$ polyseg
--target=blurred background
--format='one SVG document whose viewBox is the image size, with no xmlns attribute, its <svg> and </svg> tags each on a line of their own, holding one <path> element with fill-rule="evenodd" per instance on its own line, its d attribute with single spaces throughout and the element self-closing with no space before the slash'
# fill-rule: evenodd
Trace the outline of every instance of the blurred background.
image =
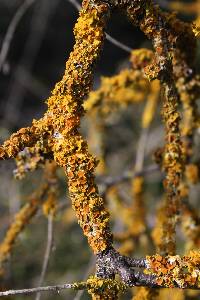
<svg viewBox="0 0 200 300">
<path fill-rule="evenodd" d="M 33 119 L 37 119 L 41 117 L 46 109 L 45 99 L 47 99 L 56 82 L 61 79 L 65 67 L 65 63 L 74 44 L 73 27 L 78 16 L 76 5 L 69 0 L 32 0 L 28 1 L 16 0 L 0 0 L 0 139 L 1 143 L 18 129 L 29 125 Z M 53 238 L 52 251 L 43 285 L 51 285 L 82 280 L 94 272 L 94 259 L 86 241 L 70 207 L 70 200 L 66 195 L 65 179 L 62 170 L 58 170 L 59 200 L 59 207 L 53 222 Z M 4 266 L 4 273 L 1 280 L 2 289 L 16 288 L 25 288 L 37 286 L 39 282 L 47 240 L 48 220 L 40 209 L 32 220 L 21 233 L 18 238 L 11 255 Z M 141 117 L 144 107 L 144 103 L 131 105 L 117 112 L 111 113 L 104 124 L 104 155 L 106 167 L 106 175 L 109 179 L 118 176 L 133 167 L 136 159 L 138 142 L 141 135 Z M 102 54 L 95 70 L 94 89 L 98 88 L 101 76 L 111 76 L 117 74 L 120 70 L 129 66 L 129 50 L 144 47 L 151 49 L 151 45 L 140 31 L 132 26 L 124 16 L 116 12 L 111 18 L 107 30 L 110 35 L 125 45 L 125 49 L 106 40 Z M 14 161 L 5 161 L 0 163 L 0 239 L 3 240 L 7 229 L 12 222 L 14 216 L 27 201 L 32 193 L 37 189 L 42 179 L 43 168 L 27 175 L 23 180 L 16 180 L 13 176 L 13 171 L 16 167 Z M 160 200 L 163 189 L 162 184 L 162 175 L 158 172 L 146 175 L 144 195 L 148 211 L 148 217 L 149 231 L 155 226 L 155 207 Z M 145 153 L 145 165 L 153 165 L 152 157 L 156 149 L 164 144 L 163 133 L 163 128 L 158 105 L 157 110 L 146 140 Z M 50 293 L 41 295 L 41 299 L 89 299 L 87 293 L 77 293 L 70 291 L 65 291 L 58 294 Z M 86 113 L 81 129 L 83 133 L 89 140 L 89 148 L 98 156 L 100 151 L 98 143 L 90 137 L 91 122 Z M 194 9 L 196 1 L 176 1 L 180 4 L 187 3 L 194 4 L 193 9 L 182 9 L 177 5 L 178 15 L 182 20 L 190 22 L 196 19 L 199 10 Z M 131 201 L 130 182 L 124 182 L 118 186 L 118 195 L 128 206 Z M 153 246 L 146 247 L 145 240 L 140 247 L 134 248 L 134 256 L 142 256 L 156 252 Z M 116 205 L 107 203 L 113 213 L 112 225 L 114 232 L 120 232 L 123 228 L 122 221 L 115 222 Z M 16 20 L 16 25 L 7 49 L 2 49 L 9 29 Z M 197 201 L 200 188 L 197 184 L 192 191 L 192 200 L 198 209 Z M 165 10 L 170 11 L 170 1 L 155 1 Z M 127 292 L 123 299 L 131 299 L 131 292 Z M 107 201 L 113 198 L 113 194 L 107 197 Z M 178 251 L 181 253 L 181 237 Z M 29 299 L 35 299 L 35 296 L 25 296 Z M 99 189 L 104 189 L 99 180 Z M 21 295 L 12 299 L 23 299 Z M 198 145 L 199 139 L 198 132 L 196 138 Z"/>
</svg>

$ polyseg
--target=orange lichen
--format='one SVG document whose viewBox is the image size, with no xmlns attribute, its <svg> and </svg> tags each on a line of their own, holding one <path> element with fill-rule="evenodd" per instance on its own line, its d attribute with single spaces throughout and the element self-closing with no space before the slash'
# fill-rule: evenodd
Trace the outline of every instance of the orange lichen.
<svg viewBox="0 0 200 300">
<path fill-rule="evenodd" d="M 4 158 L 16 156 L 24 147 L 32 147 L 39 141 L 43 143 L 46 141 L 56 163 L 65 169 L 68 180 L 69 189 L 73 204 L 73 206 L 76 211 L 79 222 L 86 236 L 88 237 L 89 243 L 95 252 L 101 251 L 107 248 L 112 242 L 111 234 L 108 226 L 109 216 L 103 205 L 103 200 L 99 197 L 93 174 L 97 161 L 88 153 L 87 144 L 79 133 L 78 128 L 80 124 L 80 119 L 84 111 L 82 105 L 84 99 L 90 89 L 92 82 L 93 65 L 97 58 L 101 49 L 104 36 L 105 21 L 109 14 L 109 6 L 104 3 L 100 3 L 94 6 L 90 5 L 89 1 L 84 1 L 82 10 L 74 30 L 76 42 L 73 50 L 66 64 L 66 70 L 62 80 L 56 84 L 51 97 L 47 100 L 48 109 L 43 118 L 38 121 L 34 121 L 32 127 L 21 130 L 15 134 L 6 142 L 0 148 L 0 157 Z"/>
<path fill-rule="evenodd" d="M 172 254 L 175 252 L 175 226 L 176 224 L 180 198 L 178 190 L 182 173 L 183 173 L 182 155 L 180 133 L 179 126 L 180 116 L 177 109 L 179 100 L 173 76 L 173 71 L 171 58 L 169 55 L 169 42 L 167 39 L 168 35 L 168 31 L 164 28 L 165 20 L 159 21 L 161 17 L 160 11 L 151 5 L 148 8 L 146 19 L 141 25 L 142 30 L 146 33 L 147 36 L 153 40 L 154 47 L 156 52 L 154 64 L 145 69 L 149 78 L 152 79 L 158 78 L 161 82 L 164 92 L 164 97 L 162 113 L 166 131 L 166 141 L 163 158 L 163 167 L 166 173 L 166 177 L 164 183 L 167 195 L 166 201 L 166 207 L 167 223 L 162 226 L 166 227 L 165 232 L 169 234 L 166 237 L 166 252 Z M 156 24 L 160 24 L 159 29 Z"/>
<path fill-rule="evenodd" d="M 103 200 L 99 197 L 96 185 L 94 183 L 94 177 L 93 173 L 97 163 L 95 159 L 88 153 L 87 144 L 83 139 L 77 130 L 80 123 L 80 118 L 83 113 L 82 103 L 91 86 L 92 78 L 92 65 L 97 58 L 103 42 L 104 34 L 105 19 L 110 11 L 106 4 L 101 4 L 91 7 L 86 0 L 83 4 L 83 8 L 74 30 L 76 42 L 74 49 L 67 62 L 65 74 L 61 82 L 57 84 L 51 96 L 48 100 L 48 112 L 53 118 L 52 124 L 53 124 L 54 135 L 57 133 L 52 146 L 53 155 L 56 162 L 65 169 L 68 179 L 70 195 L 79 223 L 83 229 L 84 233 L 88 238 L 89 243 L 95 252 L 101 251 L 107 248 L 112 242 L 111 234 L 108 226 L 109 216 L 103 205 Z"/>
<path fill-rule="evenodd" d="M 93 300 L 116 300 L 118 299 L 118 295 L 120 292 L 124 292 L 126 288 L 126 286 L 120 282 L 117 281 L 112 279 L 102 279 L 95 277 L 91 277 L 87 280 L 88 288 L 88 292 L 91 296 Z"/>
<path fill-rule="evenodd" d="M 156 283 L 159 285 L 167 287 L 173 287 L 186 288 L 189 286 L 198 288 L 200 285 L 200 274 L 199 270 L 200 260 L 200 256 L 199 252 L 190 251 L 187 256 L 183 256 L 182 259 L 179 255 L 173 256 L 169 256 L 163 257 L 159 254 L 147 258 L 148 262 L 148 269 L 157 276 Z"/>
<path fill-rule="evenodd" d="M 0 147 L 0 158 L 3 159 L 8 158 L 12 158 L 16 157 L 19 152 L 25 148 L 25 147 L 34 145 L 35 142 L 39 139 L 43 132 L 42 131 L 43 128 L 39 128 L 36 124 L 38 123 L 33 121 L 33 123 L 32 127 L 23 128 L 21 129 L 16 133 L 12 134 L 10 138 L 1 146 Z"/>
</svg>

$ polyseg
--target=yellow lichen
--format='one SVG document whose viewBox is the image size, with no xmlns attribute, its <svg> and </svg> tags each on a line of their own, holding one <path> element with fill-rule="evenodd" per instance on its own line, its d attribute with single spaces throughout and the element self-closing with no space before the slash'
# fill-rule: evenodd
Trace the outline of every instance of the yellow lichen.
<svg viewBox="0 0 200 300">
<path fill-rule="evenodd" d="M 92 297 L 93 300 L 117 300 L 119 292 L 124 292 L 126 288 L 126 286 L 122 283 L 112 279 L 103 279 L 95 277 L 91 277 L 87 280 L 88 288 L 88 292 Z"/>
<path fill-rule="evenodd" d="M 73 207 L 75 209 L 78 221 L 88 239 L 90 245 L 95 252 L 101 251 L 107 248 L 112 242 L 111 234 L 108 226 L 109 216 L 104 207 L 103 200 L 99 197 L 96 185 L 95 186 L 93 173 L 97 164 L 96 160 L 88 153 L 87 144 L 77 130 L 80 124 L 80 118 L 83 113 L 82 103 L 91 86 L 92 78 L 92 65 L 95 61 L 101 48 L 104 36 L 104 32 L 105 20 L 109 12 L 109 7 L 105 4 L 100 4 L 92 8 L 86 0 L 74 30 L 76 42 L 74 49 L 69 58 L 66 64 L 66 70 L 62 80 L 56 86 L 52 93 L 52 95 L 48 100 L 48 110 L 47 115 L 51 115 L 54 134 L 52 149 L 55 161 L 65 169 L 68 180 L 69 190 L 72 201 Z"/>
</svg>

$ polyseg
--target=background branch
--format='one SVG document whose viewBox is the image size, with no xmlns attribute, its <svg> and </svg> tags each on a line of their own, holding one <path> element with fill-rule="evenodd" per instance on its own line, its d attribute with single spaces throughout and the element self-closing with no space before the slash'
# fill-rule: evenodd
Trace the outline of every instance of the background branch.
<svg viewBox="0 0 200 300">
<path fill-rule="evenodd" d="M 20 7 L 19 7 L 9 25 L 4 39 L 2 45 L 0 52 L 0 72 L 2 69 L 4 64 L 5 64 L 7 56 L 14 34 L 19 23 L 22 18 L 26 12 L 29 7 L 36 1 L 34 0 L 25 0 Z"/>
</svg>

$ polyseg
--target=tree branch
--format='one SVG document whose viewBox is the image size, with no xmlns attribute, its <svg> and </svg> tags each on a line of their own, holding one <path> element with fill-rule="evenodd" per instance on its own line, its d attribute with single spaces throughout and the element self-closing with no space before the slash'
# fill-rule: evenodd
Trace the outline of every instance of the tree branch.
<svg viewBox="0 0 200 300">
<path fill-rule="evenodd" d="M 109 188 L 115 185 L 120 183 L 134 178 L 135 177 L 140 176 L 144 176 L 152 173 L 153 172 L 159 171 L 159 166 L 155 164 L 153 164 L 139 171 L 127 170 L 129 171 L 124 171 L 121 175 L 117 176 L 107 176 L 97 177 L 97 183 L 102 185 L 103 186 L 103 190 L 101 193 L 102 196 L 105 195 L 105 194 Z"/>
<path fill-rule="evenodd" d="M 14 290 L 10 290 L 2 292 L 0 292 L 0 297 L 6 296 L 17 295 L 22 295 L 20 294 L 27 295 L 32 294 L 40 292 L 46 292 L 51 291 L 59 293 L 60 290 L 67 289 L 73 289 L 77 290 L 86 289 L 87 287 L 87 283 L 83 283 L 85 282 L 77 284 L 77 283 L 70 284 L 66 284 L 50 286 L 33 288 L 28 289 Z"/>
</svg>

